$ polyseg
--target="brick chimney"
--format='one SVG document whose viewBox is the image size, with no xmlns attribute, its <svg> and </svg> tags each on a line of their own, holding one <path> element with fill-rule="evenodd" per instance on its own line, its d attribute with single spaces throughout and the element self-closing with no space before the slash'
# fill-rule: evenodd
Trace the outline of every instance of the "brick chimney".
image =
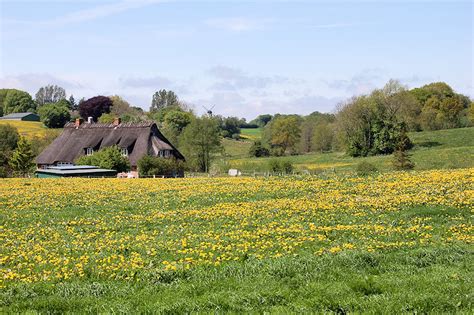
<svg viewBox="0 0 474 315">
<path fill-rule="evenodd" d="M 113 125 L 116 126 L 120 125 L 121 121 L 121 118 L 120 117 L 116 117 L 113 122 Z"/>
<path fill-rule="evenodd" d="M 80 126 L 83 122 L 83 119 L 81 118 L 76 118 L 75 122 L 75 126 L 76 128 Z"/>
</svg>

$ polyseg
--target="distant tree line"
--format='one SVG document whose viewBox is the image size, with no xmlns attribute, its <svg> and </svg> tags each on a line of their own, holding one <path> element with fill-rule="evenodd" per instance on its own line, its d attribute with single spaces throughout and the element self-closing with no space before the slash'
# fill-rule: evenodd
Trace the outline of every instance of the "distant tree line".
<svg viewBox="0 0 474 315">
<path fill-rule="evenodd" d="M 27 92 L 14 89 L 0 89 L 0 116 L 18 112 L 34 112 L 39 114 L 44 125 L 50 128 L 62 128 L 66 122 L 80 118 L 87 120 L 89 116 L 95 121 L 101 123 L 112 123 L 116 117 L 120 117 L 122 122 L 138 122 L 150 120 L 156 121 L 162 133 L 187 157 L 186 168 L 193 171 L 209 171 L 213 159 L 223 152 L 222 138 L 240 140 L 241 128 L 262 128 L 262 139 L 254 142 L 248 154 L 257 157 L 289 155 L 342 150 L 353 156 L 361 156 L 397 153 L 401 158 L 412 145 L 407 133 L 411 131 L 432 130 L 463 127 L 474 125 L 474 106 L 468 97 L 454 92 L 450 86 L 442 82 L 431 83 L 418 88 L 408 89 L 395 80 L 390 80 L 383 88 L 374 90 L 369 94 L 354 97 L 338 105 L 334 113 L 326 113 L 314 112 L 305 116 L 297 115 L 263 114 L 248 123 L 244 118 L 207 114 L 200 117 L 172 91 L 163 89 L 156 91 L 152 96 L 149 110 L 145 111 L 139 107 L 133 106 L 119 95 L 107 96 L 95 96 L 88 99 L 82 98 L 77 102 L 73 95 L 67 96 L 65 89 L 56 85 L 48 85 L 40 88 L 33 99 Z M 0 161 L 3 172 L 14 172 L 12 167 L 7 161 L 11 160 L 13 151 L 17 149 L 18 140 L 7 145 L 3 144 L 5 149 Z M 42 140 L 34 141 L 32 150 L 34 155 L 55 138 L 54 133 Z M 167 167 L 156 162 L 147 164 L 150 170 L 163 169 Z"/>
<path fill-rule="evenodd" d="M 249 153 L 252 156 L 279 156 L 287 154 L 298 154 L 312 152 L 325 152 L 335 150 L 343 150 L 352 156 L 364 156 L 382 154 L 390 154 L 398 150 L 406 151 L 413 146 L 406 133 L 410 131 L 435 130 L 440 129 L 474 126 L 474 106 L 469 97 L 454 92 L 450 86 L 442 82 L 433 83 L 409 90 L 397 81 L 391 80 L 381 89 L 376 89 L 369 94 L 354 97 L 338 105 L 335 114 L 326 114 L 315 112 L 307 116 L 291 115 L 261 115 L 251 122 L 263 128 L 263 136 L 261 141 L 256 141 L 252 146 Z"/>
</svg>

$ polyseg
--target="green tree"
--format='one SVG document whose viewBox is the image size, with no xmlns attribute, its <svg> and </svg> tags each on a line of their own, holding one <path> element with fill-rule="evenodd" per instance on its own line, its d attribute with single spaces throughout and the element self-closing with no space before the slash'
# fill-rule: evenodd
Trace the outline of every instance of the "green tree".
<svg viewBox="0 0 474 315">
<path fill-rule="evenodd" d="M 52 103 L 50 104 L 46 104 L 40 107 L 38 111 L 42 122 L 49 128 L 61 128 L 70 120 L 71 116 L 68 107 L 59 103 Z"/>
<path fill-rule="evenodd" d="M 77 159 L 75 163 L 79 165 L 91 165 L 107 169 L 112 169 L 118 172 L 126 172 L 130 170 L 130 163 L 128 159 L 122 155 L 120 149 L 116 146 L 112 146 L 100 150 L 92 155 L 88 156 L 83 156 Z"/>
<path fill-rule="evenodd" d="M 322 122 L 314 127 L 313 134 L 311 139 L 312 143 L 311 148 L 312 146 L 313 151 L 326 152 L 332 150 L 332 146 L 334 139 L 334 129 L 333 124 L 326 123 Z"/>
<path fill-rule="evenodd" d="M 134 115 L 138 115 L 138 113 L 135 109 L 131 107 L 130 103 L 125 100 L 121 97 L 117 95 L 113 95 L 115 96 L 108 97 L 110 98 L 112 102 L 112 106 L 110 112 L 110 113 L 116 117 L 120 117 L 123 115 L 127 114 Z"/>
<path fill-rule="evenodd" d="M 193 119 L 193 115 L 191 113 L 180 110 L 172 110 L 168 112 L 164 118 L 164 125 L 169 128 L 171 128 L 175 130 L 179 133 L 181 133 L 185 127 L 189 125 Z"/>
<path fill-rule="evenodd" d="M 109 113 L 112 106 L 112 102 L 110 98 L 103 96 L 96 96 L 84 101 L 79 103 L 79 112 L 82 118 L 86 120 L 90 117 L 92 117 L 94 121 L 98 121 L 98 119 L 101 115 L 105 113 Z"/>
<path fill-rule="evenodd" d="M 19 138 L 20 136 L 16 128 L 8 124 L 1 124 L 0 127 L 0 177 L 6 177 L 9 175 L 10 171 L 9 161 L 13 152 L 17 147 Z"/>
<path fill-rule="evenodd" d="M 471 102 L 470 106 L 468 110 L 468 118 L 472 126 L 473 124 L 474 126 L 474 102 Z"/>
<path fill-rule="evenodd" d="M 366 95 L 352 98 L 350 101 L 340 107 L 337 116 L 337 129 L 339 133 L 339 139 L 343 139 L 347 153 L 353 156 L 363 156 L 379 154 L 391 154 L 395 149 L 400 136 L 400 132 L 403 121 L 400 121 L 398 114 L 403 106 L 403 102 L 397 98 L 400 93 L 404 93 L 404 89 L 398 86 L 391 80 L 384 89 L 373 91 L 370 95 Z"/>
<path fill-rule="evenodd" d="M 406 125 L 402 124 L 400 129 L 400 133 L 397 141 L 395 150 L 393 154 L 393 162 L 392 160 L 393 165 L 396 170 L 406 170 L 413 169 L 415 165 L 410 159 L 410 154 L 407 152 L 413 145 L 407 134 Z"/>
<path fill-rule="evenodd" d="M 157 111 L 166 107 L 180 107 L 180 104 L 177 96 L 172 90 L 168 91 L 164 89 L 163 89 L 154 93 L 151 104 L 150 111 L 151 112 Z"/>
<path fill-rule="evenodd" d="M 238 117 L 219 117 L 215 116 L 219 121 L 222 136 L 225 138 L 234 138 L 239 135 L 241 130 L 240 126 L 242 122 Z"/>
<path fill-rule="evenodd" d="M 420 124 L 423 130 L 433 130 L 445 128 L 452 128 L 463 127 L 469 125 L 468 115 L 468 111 L 471 101 L 469 98 L 461 94 L 455 93 L 450 86 L 443 82 L 436 82 L 411 90 L 410 93 L 416 97 L 422 107 L 420 118 Z"/>
<path fill-rule="evenodd" d="M 162 126 L 161 130 L 168 140 L 174 143 L 178 143 L 179 136 L 181 135 L 185 127 L 189 125 L 194 117 L 192 113 L 184 111 L 176 107 L 172 107 L 168 109 L 163 109 L 156 113 L 165 113 L 165 116 L 163 118 Z"/>
<path fill-rule="evenodd" d="M 180 138 L 180 146 L 189 163 L 194 166 L 197 170 L 204 172 L 209 172 L 210 166 L 214 153 L 218 152 L 222 149 L 218 123 L 213 119 L 209 117 L 203 117 L 201 118 L 195 118 L 184 130 Z"/>
<path fill-rule="evenodd" d="M 116 116 L 110 113 L 105 113 L 101 115 L 98 120 L 99 123 L 108 124 L 110 124 L 114 122 Z"/>
<path fill-rule="evenodd" d="M 75 100 L 74 96 L 71 93 L 71 96 L 69 98 L 70 109 L 74 111 L 76 111 L 78 109 L 78 105 Z"/>
<path fill-rule="evenodd" d="M 0 124 L 0 152 L 7 151 L 11 151 L 15 149 L 16 149 L 18 142 L 20 136 L 19 135 L 17 128 L 14 127 L 9 124 Z"/>
<path fill-rule="evenodd" d="M 262 128 L 263 127 L 264 127 L 272 120 L 273 116 L 269 114 L 262 114 L 264 115 L 260 115 L 249 123 L 251 124 L 255 124 Z"/>
<path fill-rule="evenodd" d="M 13 153 L 9 162 L 10 167 L 17 173 L 22 176 L 25 176 L 29 174 L 34 166 L 33 159 L 34 161 L 34 155 L 32 150 L 31 143 L 24 137 L 20 137 L 17 147 Z"/>
<path fill-rule="evenodd" d="M 35 95 L 35 100 L 39 107 L 40 107 L 46 104 L 56 103 L 63 99 L 66 99 L 66 94 L 65 89 L 61 87 L 56 85 L 48 85 L 44 87 L 41 87 Z"/>
<path fill-rule="evenodd" d="M 278 116 L 265 128 L 269 128 L 270 136 L 270 142 L 272 146 L 280 147 L 283 153 L 289 150 L 294 154 L 297 150 L 296 146 L 299 141 L 301 136 L 300 121 L 297 116 L 293 115 L 291 116 Z"/>
<path fill-rule="evenodd" d="M 11 113 L 26 112 L 34 112 L 36 108 L 35 102 L 33 100 L 30 95 L 26 92 L 14 89 L 9 89 L 4 92 L 3 105 L 3 116 Z"/>
</svg>

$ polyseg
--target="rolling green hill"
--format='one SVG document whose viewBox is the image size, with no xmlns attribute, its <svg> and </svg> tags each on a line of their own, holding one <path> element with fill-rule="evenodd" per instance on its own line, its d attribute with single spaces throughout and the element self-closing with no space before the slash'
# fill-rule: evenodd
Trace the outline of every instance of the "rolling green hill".
<svg viewBox="0 0 474 315">
<path fill-rule="evenodd" d="M 474 166 L 474 127 L 464 128 L 410 133 L 410 137 L 416 146 L 410 151 L 412 155 L 411 159 L 415 162 L 415 169 L 419 170 L 432 169 L 465 168 Z M 314 153 L 295 156 L 279 157 L 275 159 L 286 159 L 291 161 L 297 170 L 306 170 L 310 172 L 319 172 L 330 169 L 336 171 L 349 171 L 354 170 L 357 164 L 364 161 L 374 164 L 381 171 L 386 171 L 392 169 L 392 156 L 377 156 L 358 158 L 353 158 L 341 152 L 334 152 L 330 153 Z M 243 140 L 224 140 L 224 146 L 226 151 L 228 166 L 249 172 L 255 171 L 260 172 L 267 170 L 269 160 L 274 158 L 248 158 L 248 150 L 252 142 L 251 138 L 258 139 L 260 135 L 260 129 L 242 129 Z"/>
</svg>

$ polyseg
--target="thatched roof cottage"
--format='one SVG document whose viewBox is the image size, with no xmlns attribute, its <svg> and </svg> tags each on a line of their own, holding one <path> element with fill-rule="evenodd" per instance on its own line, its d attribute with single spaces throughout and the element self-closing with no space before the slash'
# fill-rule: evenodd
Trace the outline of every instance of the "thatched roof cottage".
<svg viewBox="0 0 474 315">
<path fill-rule="evenodd" d="M 85 155 L 91 155 L 100 149 L 116 145 L 121 149 L 123 155 L 129 158 L 132 172 L 137 172 L 137 163 L 139 159 L 146 155 L 168 158 L 174 157 L 179 160 L 184 160 L 183 155 L 162 135 L 155 122 L 131 123 L 121 123 L 120 119 L 116 119 L 112 124 L 93 123 L 91 119 L 87 124 L 78 119 L 74 122 L 66 124 L 61 135 L 52 142 L 36 159 L 37 168 L 44 168 L 50 166 L 58 166 L 72 164 L 79 157 Z"/>
</svg>

